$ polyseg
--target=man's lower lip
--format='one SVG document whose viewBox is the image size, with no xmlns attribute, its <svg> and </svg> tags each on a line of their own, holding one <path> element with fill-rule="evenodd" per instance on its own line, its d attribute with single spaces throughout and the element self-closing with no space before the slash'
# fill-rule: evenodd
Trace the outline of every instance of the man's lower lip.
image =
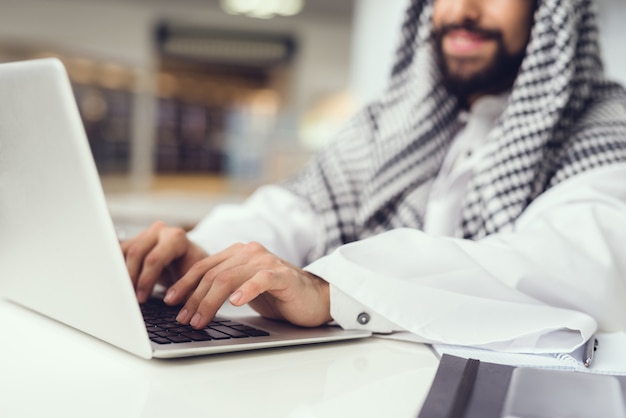
<svg viewBox="0 0 626 418">
<path fill-rule="evenodd" d="M 448 53 L 455 54 L 471 54 L 479 49 L 489 41 L 488 39 L 478 36 L 474 36 L 464 32 L 451 32 L 444 37 L 444 48 Z"/>
</svg>

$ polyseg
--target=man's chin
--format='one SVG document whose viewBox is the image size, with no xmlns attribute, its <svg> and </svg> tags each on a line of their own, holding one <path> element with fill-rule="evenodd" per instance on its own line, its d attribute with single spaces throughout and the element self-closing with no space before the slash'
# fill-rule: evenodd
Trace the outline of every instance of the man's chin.
<svg viewBox="0 0 626 418">
<path fill-rule="evenodd" d="M 447 90 L 458 98 L 462 105 L 467 106 L 471 97 L 483 94 L 496 94 L 510 89 L 513 83 L 520 65 L 510 67 L 487 64 L 488 65 L 480 65 L 476 62 L 467 62 L 458 62 L 447 67 L 443 75 L 443 84 L 446 86 Z"/>
<path fill-rule="evenodd" d="M 446 87 L 448 91 L 458 98 L 463 106 L 467 106 L 471 97 L 485 93 L 492 90 L 496 87 L 488 77 L 486 71 L 459 71 L 459 72 L 447 74 L 443 79 L 443 83 Z"/>
<path fill-rule="evenodd" d="M 462 59 L 447 59 L 447 76 L 460 82 L 466 81 L 469 82 L 474 79 L 487 72 L 488 70 L 493 64 L 480 59 L 474 59 L 466 58 Z"/>
<path fill-rule="evenodd" d="M 441 43 L 439 40 L 435 45 L 435 50 L 438 62 L 442 71 L 442 81 L 450 93 L 456 96 L 463 106 L 468 106 L 470 97 L 482 94 L 496 94 L 511 88 L 516 77 L 525 54 L 525 50 L 516 55 L 511 55 L 506 52 L 504 45 L 500 42 L 496 51 L 492 57 L 483 55 L 471 57 L 452 56 L 443 52 Z"/>
</svg>

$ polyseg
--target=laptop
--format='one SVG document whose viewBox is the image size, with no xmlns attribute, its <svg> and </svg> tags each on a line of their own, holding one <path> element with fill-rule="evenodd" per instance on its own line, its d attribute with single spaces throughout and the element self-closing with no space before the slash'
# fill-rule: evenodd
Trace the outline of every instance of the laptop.
<svg viewBox="0 0 626 418">
<path fill-rule="evenodd" d="M 131 283 L 70 83 L 62 62 L 53 58 L 0 64 L 0 296 L 17 304 L 67 325 L 143 358 L 172 358 L 363 338 L 371 335 L 367 331 L 345 330 L 332 326 L 305 328 L 263 318 L 249 310 L 249 315 L 229 317 L 226 304 L 216 317 L 211 330 L 195 331 L 172 324 L 168 328 L 160 329 L 174 313 L 163 313 L 158 306 L 139 306 Z M 150 318 L 145 323 L 141 310 Z"/>
</svg>

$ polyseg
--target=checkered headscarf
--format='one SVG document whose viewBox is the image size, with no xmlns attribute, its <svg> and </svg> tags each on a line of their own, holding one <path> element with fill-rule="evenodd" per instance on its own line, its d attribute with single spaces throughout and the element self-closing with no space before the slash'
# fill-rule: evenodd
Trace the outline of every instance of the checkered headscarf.
<svg viewBox="0 0 626 418">
<path fill-rule="evenodd" d="M 489 234 L 509 230 L 526 207 L 541 193 L 572 176 L 593 168 L 626 160 L 626 93 L 620 86 L 605 80 L 599 51 L 595 9 L 592 0 L 541 0 L 536 11 L 534 24 L 524 60 L 505 109 L 496 126 L 489 135 L 489 141 L 496 143 L 495 149 L 477 165 L 463 200 L 462 221 L 457 230 L 457 236 L 472 239 L 479 239 Z M 431 21 L 433 0 L 412 0 L 403 25 L 401 41 L 387 90 L 381 98 L 358 113 L 327 148 L 320 152 L 298 177 L 286 185 L 289 189 L 308 200 L 325 224 L 325 238 L 308 258 L 312 260 L 343 244 L 398 227 L 421 228 L 428 192 L 458 127 L 459 105 L 440 82 L 441 76 L 434 53 Z"/>
</svg>

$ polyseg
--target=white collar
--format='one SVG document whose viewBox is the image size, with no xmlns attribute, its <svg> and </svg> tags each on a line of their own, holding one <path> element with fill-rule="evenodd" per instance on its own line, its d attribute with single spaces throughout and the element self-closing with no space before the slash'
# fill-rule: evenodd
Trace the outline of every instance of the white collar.
<svg viewBox="0 0 626 418">
<path fill-rule="evenodd" d="M 510 95 L 510 91 L 509 91 L 496 95 L 485 95 L 478 98 L 469 110 L 464 110 L 459 114 L 459 118 L 462 122 L 466 123 L 470 117 L 476 117 L 482 119 L 486 119 L 490 124 L 494 124 L 504 110 Z"/>
</svg>

